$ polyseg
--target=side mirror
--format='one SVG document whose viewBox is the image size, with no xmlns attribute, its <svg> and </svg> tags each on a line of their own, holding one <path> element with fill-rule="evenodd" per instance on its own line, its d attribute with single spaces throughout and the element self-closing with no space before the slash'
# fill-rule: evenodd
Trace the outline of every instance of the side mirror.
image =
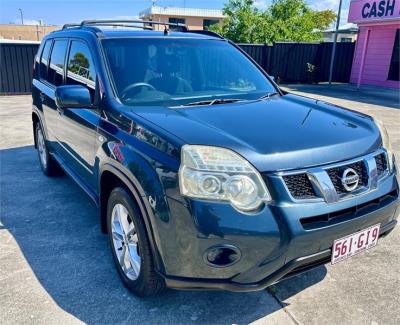
<svg viewBox="0 0 400 325">
<path fill-rule="evenodd" d="M 86 87 L 79 85 L 63 85 L 65 86 L 60 86 L 56 88 L 55 95 L 56 104 L 59 109 L 78 108 L 93 108 L 91 100 L 91 96 L 89 91 Z"/>
<path fill-rule="evenodd" d="M 272 81 L 275 81 L 275 77 L 270 75 L 269 76 Z"/>
</svg>

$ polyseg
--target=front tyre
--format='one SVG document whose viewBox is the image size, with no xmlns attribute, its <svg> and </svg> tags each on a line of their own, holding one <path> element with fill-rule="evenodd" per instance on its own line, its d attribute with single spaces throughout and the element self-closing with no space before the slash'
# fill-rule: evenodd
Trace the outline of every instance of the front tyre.
<svg viewBox="0 0 400 325">
<path fill-rule="evenodd" d="M 42 127 L 41 127 L 40 123 L 36 123 L 35 128 L 36 145 L 40 164 L 42 170 L 45 175 L 50 177 L 55 176 L 62 174 L 62 171 L 59 165 L 49 153 L 47 144 Z"/>
<path fill-rule="evenodd" d="M 110 243 L 115 264 L 119 274 L 125 286 L 133 293 L 138 296 L 142 297 L 154 295 L 162 291 L 165 286 L 164 281 L 158 274 L 155 269 L 148 238 L 140 213 L 132 199 L 125 189 L 118 187 L 111 192 L 109 197 L 107 209 L 107 225 Z"/>
</svg>

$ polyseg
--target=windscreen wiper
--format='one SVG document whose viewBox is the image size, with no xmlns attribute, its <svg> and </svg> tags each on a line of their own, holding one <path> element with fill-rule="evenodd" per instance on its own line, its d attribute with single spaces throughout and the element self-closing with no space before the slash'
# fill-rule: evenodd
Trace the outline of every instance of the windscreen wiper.
<svg viewBox="0 0 400 325">
<path fill-rule="evenodd" d="M 279 93 L 277 92 L 269 92 L 271 93 L 267 93 L 260 97 L 259 100 L 268 99 L 272 97 L 272 96 L 279 95 Z"/>
<path fill-rule="evenodd" d="M 220 99 L 216 99 L 200 101 L 193 102 L 181 105 L 179 107 L 193 106 L 208 105 L 214 105 L 219 104 L 232 103 L 240 101 L 242 101 L 242 99 L 228 98 L 222 98 Z"/>
</svg>

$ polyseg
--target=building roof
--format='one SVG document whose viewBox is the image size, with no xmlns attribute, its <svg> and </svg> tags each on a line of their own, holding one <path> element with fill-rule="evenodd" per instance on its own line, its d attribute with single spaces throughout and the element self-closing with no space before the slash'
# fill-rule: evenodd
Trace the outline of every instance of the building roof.
<svg viewBox="0 0 400 325">
<path fill-rule="evenodd" d="M 139 17 L 141 18 L 153 15 L 162 15 L 175 16 L 196 17 L 222 18 L 224 18 L 222 11 L 223 10 L 211 9 L 190 8 L 168 7 L 152 6 L 144 10 L 139 13 Z"/>
<path fill-rule="evenodd" d="M 347 23 L 339 27 L 338 31 L 341 33 L 356 33 L 358 30 L 359 29 L 357 25 L 351 23 Z M 330 28 L 328 29 L 321 31 L 323 32 L 335 32 L 335 28 Z"/>
<path fill-rule="evenodd" d="M 0 44 L 8 43 L 19 44 L 40 44 L 40 41 L 25 40 L 21 40 L 7 39 L 0 38 Z"/>
</svg>

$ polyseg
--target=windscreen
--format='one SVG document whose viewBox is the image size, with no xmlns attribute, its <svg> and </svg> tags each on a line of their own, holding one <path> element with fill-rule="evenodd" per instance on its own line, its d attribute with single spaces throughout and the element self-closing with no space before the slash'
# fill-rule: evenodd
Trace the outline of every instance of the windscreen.
<svg viewBox="0 0 400 325">
<path fill-rule="evenodd" d="M 275 88 L 258 68 L 243 54 L 237 49 L 226 41 L 214 40 L 174 38 L 137 38 L 109 39 L 103 40 L 103 46 L 116 90 L 121 101 L 127 105 L 175 106 L 184 105 L 192 102 L 219 99 L 230 99 L 249 100 L 256 99 L 268 93 L 276 92 Z"/>
</svg>

